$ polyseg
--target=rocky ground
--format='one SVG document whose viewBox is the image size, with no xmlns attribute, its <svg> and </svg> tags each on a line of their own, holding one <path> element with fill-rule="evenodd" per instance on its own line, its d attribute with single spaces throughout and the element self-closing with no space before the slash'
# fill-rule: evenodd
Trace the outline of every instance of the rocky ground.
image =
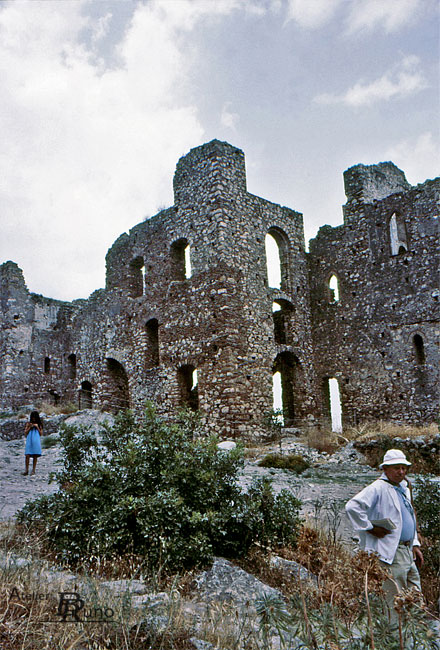
<svg viewBox="0 0 440 650">
<path fill-rule="evenodd" d="M 23 476 L 25 439 L 23 435 L 20 439 L 0 440 L 0 520 L 7 520 L 14 516 L 17 511 L 23 507 L 27 500 L 32 499 L 38 496 L 51 493 L 57 490 L 56 482 L 49 483 L 49 477 L 51 473 L 57 471 L 59 464 L 60 453 L 58 445 L 42 450 L 42 456 L 38 459 L 36 475 Z M 63 420 L 68 424 L 96 426 L 108 417 L 100 413 L 91 411 L 84 411 L 79 414 L 75 414 Z M 24 432 L 25 419 L 20 425 Z M 32 458 L 29 465 L 32 469 Z"/>
<path fill-rule="evenodd" d="M 243 489 L 247 488 L 254 478 L 265 476 L 269 477 L 276 492 L 284 488 L 293 491 L 302 503 L 303 515 L 318 516 L 321 522 L 326 523 L 351 549 L 355 548 L 352 532 L 344 513 L 344 505 L 347 500 L 375 478 L 379 473 L 366 464 L 363 457 L 349 444 L 333 455 L 320 453 L 299 443 L 298 439 L 293 436 L 283 439 L 282 452 L 300 454 L 312 464 L 301 476 L 285 470 L 260 467 L 257 462 L 269 452 L 279 451 L 278 445 L 268 445 L 246 454 L 248 458 L 239 479 Z M 278 592 L 221 558 L 215 558 L 213 568 L 195 577 L 195 590 L 192 598 L 183 604 L 183 610 L 197 622 L 193 629 L 198 630 L 209 602 L 215 608 L 226 606 L 249 614 L 250 595 L 255 599 L 264 595 L 274 596 Z M 43 450 L 43 454 L 38 462 L 36 476 L 23 476 L 24 464 L 24 438 L 0 441 L 0 519 L 4 521 L 12 518 L 28 499 L 56 491 L 58 485 L 49 482 L 49 475 L 59 468 L 60 452 L 57 445 Z M 139 607 L 145 607 L 153 597 L 166 612 L 168 605 L 168 594 L 151 594 L 146 586 L 135 580 L 128 585 L 121 581 L 100 585 L 116 591 L 129 588 L 133 604 L 138 601 Z M 86 411 L 67 417 L 66 423 L 99 426 L 105 416 L 94 412 Z M 78 578 L 49 568 L 45 575 L 45 581 L 50 584 L 55 580 L 78 582 Z M 20 565 L 30 560 L 3 556 L 0 560 L 0 568 L 16 562 Z M 194 637 L 194 648 L 206 650 L 215 650 L 214 646 Z M 301 647 L 292 639 L 291 648 Z M 277 648 L 279 643 L 275 640 L 272 647 Z M 163 623 L 168 624 L 166 614 Z"/>
<path fill-rule="evenodd" d="M 331 516 L 325 507 L 335 503 L 340 517 L 339 534 L 347 541 L 351 541 L 351 530 L 346 519 L 343 507 L 347 500 L 377 476 L 377 472 L 366 465 L 364 459 L 350 444 L 333 455 L 320 453 L 302 444 L 294 437 L 283 439 L 282 452 L 300 454 L 310 462 L 312 467 L 299 476 L 287 470 L 258 467 L 258 461 L 270 452 L 279 451 L 278 445 L 274 444 L 260 448 L 252 460 L 247 460 L 239 481 L 245 490 L 255 478 L 265 476 L 271 479 L 275 492 L 285 489 L 291 490 L 303 502 L 303 514 L 313 514 L 318 504 L 324 505 L 321 513 L 325 520 Z M 36 475 L 23 476 L 24 464 L 24 437 L 16 440 L 0 440 L 0 520 L 6 520 L 12 517 L 28 500 L 44 494 L 55 492 L 58 488 L 55 482 L 49 483 L 49 475 L 58 470 L 60 454 L 58 445 L 43 450 L 42 456 L 38 459 Z M 97 426 L 109 416 L 90 411 L 85 411 L 65 418 L 66 424 L 77 424 Z"/>
</svg>

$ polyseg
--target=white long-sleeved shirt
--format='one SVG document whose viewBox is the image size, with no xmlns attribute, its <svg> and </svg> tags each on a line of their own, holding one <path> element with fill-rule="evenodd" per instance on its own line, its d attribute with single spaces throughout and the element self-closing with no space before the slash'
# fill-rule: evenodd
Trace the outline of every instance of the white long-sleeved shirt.
<svg viewBox="0 0 440 650">
<path fill-rule="evenodd" d="M 401 537 L 402 525 L 402 518 L 399 498 L 393 486 L 386 480 L 386 475 L 382 474 L 381 478 L 375 481 L 349 500 L 345 507 L 347 515 L 353 527 L 358 534 L 361 548 L 367 551 L 377 553 L 384 562 L 392 564 Z M 397 527 L 381 539 L 367 532 L 373 528 L 371 520 L 375 520 L 389 518 Z M 406 496 L 410 500 L 410 493 L 407 482 L 403 480 L 399 485 L 405 489 Z M 412 545 L 420 545 L 416 531 Z"/>
</svg>

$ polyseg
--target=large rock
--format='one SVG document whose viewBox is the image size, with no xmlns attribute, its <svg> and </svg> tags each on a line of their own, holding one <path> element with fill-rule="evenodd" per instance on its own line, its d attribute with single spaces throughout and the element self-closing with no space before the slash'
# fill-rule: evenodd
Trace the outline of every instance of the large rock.
<svg viewBox="0 0 440 650">
<path fill-rule="evenodd" d="M 249 606 L 264 594 L 282 598 L 281 592 L 267 585 L 245 571 L 223 558 L 214 558 L 212 567 L 195 577 L 195 599 L 207 604 L 220 602 L 232 604 L 238 608 Z"/>
</svg>

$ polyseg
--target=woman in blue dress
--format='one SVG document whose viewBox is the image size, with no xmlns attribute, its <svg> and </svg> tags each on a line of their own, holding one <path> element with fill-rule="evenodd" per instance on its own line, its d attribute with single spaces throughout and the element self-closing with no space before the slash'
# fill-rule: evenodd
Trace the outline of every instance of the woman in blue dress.
<svg viewBox="0 0 440 650">
<path fill-rule="evenodd" d="M 40 457 L 42 453 L 41 448 L 41 438 L 43 427 L 38 411 L 31 411 L 29 422 L 26 423 L 25 430 L 26 441 L 25 450 L 25 470 L 22 475 L 28 475 L 29 471 L 30 456 L 33 458 L 33 468 L 30 476 L 35 475 L 35 473 L 38 457 Z"/>
</svg>

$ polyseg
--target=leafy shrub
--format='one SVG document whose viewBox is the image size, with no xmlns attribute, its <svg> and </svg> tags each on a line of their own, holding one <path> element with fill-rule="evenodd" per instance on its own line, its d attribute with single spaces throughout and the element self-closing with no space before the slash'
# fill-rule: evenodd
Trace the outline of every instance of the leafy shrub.
<svg viewBox="0 0 440 650">
<path fill-rule="evenodd" d="M 310 467 L 310 463 L 304 459 L 301 455 L 290 454 L 284 455 L 277 453 L 271 453 L 264 457 L 258 464 L 259 466 L 290 470 L 297 473 L 301 473 Z"/>
<path fill-rule="evenodd" d="M 423 593 L 429 602 L 437 603 L 440 596 L 440 514 L 440 482 L 433 477 L 427 475 L 417 477 L 414 482 L 414 504 L 417 514 L 419 529 L 423 536 L 424 543 L 422 547 L 425 562 L 420 571 L 421 575 Z"/>
<path fill-rule="evenodd" d="M 243 452 L 239 447 L 229 452 L 218 450 L 216 438 L 193 438 L 191 431 L 184 423 L 167 424 L 157 417 L 152 407 L 148 405 L 143 422 L 137 422 L 130 411 L 118 414 L 113 425 L 104 425 L 100 440 L 87 429 L 64 426 L 60 435 L 63 465 L 56 478 L 61 487 L 57 493 L 26 504 L 18 516 L 18 521 L 31 523 L 45 532 L 59 558 L 70 563 L 76 563 L 87 557 L 110 557 L 128 552 L 144 556 L 151 568 L 179 569 L 207 563 L 214 554 L 235 557 L 245 553 L 254 542 L 264 545 L 294 543 L 299 525 L 298 512 L 301 503 L 289 493 L 284 492 L 275 497 L 268 481 L 255 482 L 247 494 L 241 493 L 237 477 L 243 462 Z"/>
<path fill-rule="evenodd" d="M 418 518 L 419 527 L 423 535 L 440 542 L 440 520 L 439 516 L 440 508 L 440 482 L 434 478 L 427 475 L 417 476 L 414 482 L 414 503 Z"/>
</svg>

